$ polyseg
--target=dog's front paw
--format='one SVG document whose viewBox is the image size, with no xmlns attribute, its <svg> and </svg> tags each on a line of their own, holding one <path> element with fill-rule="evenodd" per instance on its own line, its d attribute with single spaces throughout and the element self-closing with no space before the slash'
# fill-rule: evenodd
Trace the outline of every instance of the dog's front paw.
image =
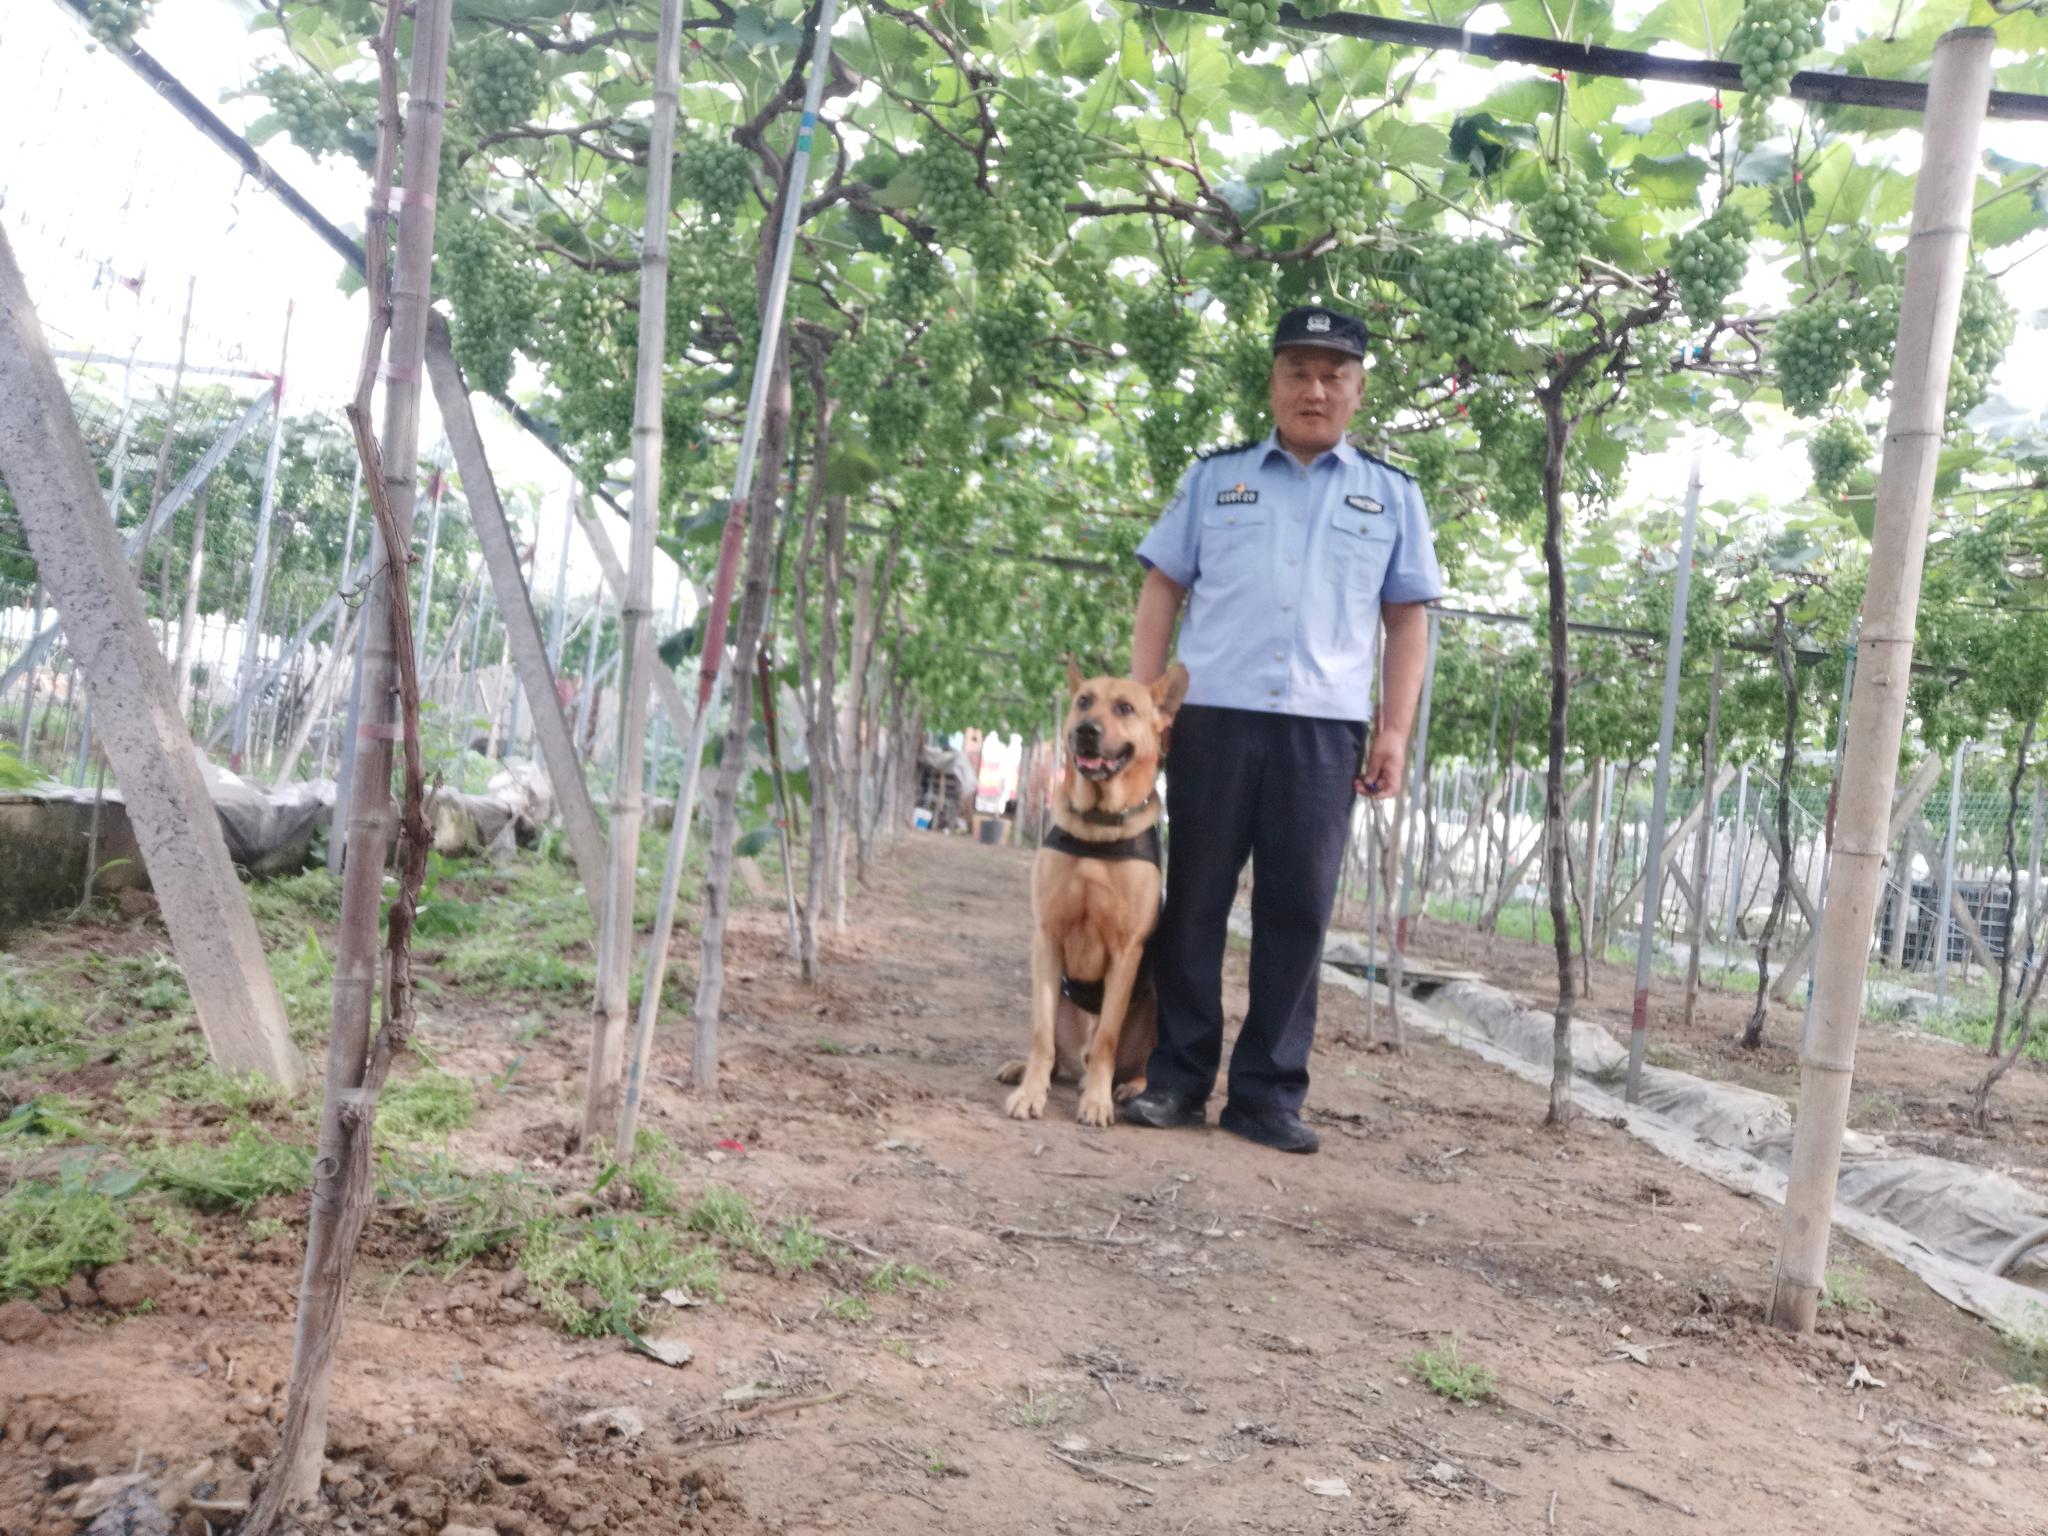
<svg viewBox="0 0 2048 1536">
<path fill-rule="evenodd" d="M 1081 1097 L 1078 1113 L 1079 1123 L 1103 1128 L 1112 1125 L 1116 1119 L 1115 1103 L 1110 1093 L 1094 1088 L 1085 1089 Z"/>
<path fill-rule="evenodd" d="M 1017 1087 L 1008 1097 L 1004 1111 L 1009 1117 L 1024 1120 L 1042 1118 L 1047 1094 L 1047 1085 L 1026 1083 Z"/>
<path fill-rule="evenodd" d="M 1113 1096 L 1116 1103 L 1122 1104 L 1143 1093 L 1147 1086 L 1146 1076 L 1140 1075 L 1116 1084 L 1113 1090 Z"/>
<path fill-rule="evenodd" d="M 996 1079 L 1000 1084 L 1015 1085 L 1022 1081 L 1028 1063 L 1022 1059 L 1017 1059 L 1005 1063 L 996 1074 Z"/>
</svg>

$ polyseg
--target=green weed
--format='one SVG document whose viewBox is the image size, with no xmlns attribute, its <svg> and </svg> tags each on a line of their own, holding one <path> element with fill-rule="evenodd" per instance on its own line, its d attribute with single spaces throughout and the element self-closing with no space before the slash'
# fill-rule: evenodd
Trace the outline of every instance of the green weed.
<svg viewBox="0 0 2048 1536">
<path fill-rule="evenodd" d="M 217 1067 L 210 1060 L 153 1077 L 148 1091 L 185 1102 L 219 1106 L 239 1118 L 281 1110 L 291 1102 L 280 1084 L 257 1073 L 233 1073 Z M 131 1114 L 135 1104 L 130 1100 Z"/>
<path fill-rule="evenodd" d="M 1988 1050 L 1995 1021 L 1995 1000 L 1975 1007 L 1936 1011 L 1917 1021 L 1917 1027 L 1929 1033 L 1960 1042 L 1982 1051 Z M 2038 1062 L 2048 1063 L 2048 1030 L 2035 1029 L 2031 1034 L 2023 1053 L 2026 1058 Z M 2009 1010 L 2006 1048 L 2010 1048 L 2013 1028 L 2018 1011 L 2016 1007 Z"/>
<path fill-rule="evenodd" d="M 303 1046 L 324 1040 L 331 1017 L 333 962 L 320 943 L 317 935 L 309 926 L 298 945 L 272 950 L 267 958 L 286 1009 L 293 1040 Z"/>
<path fill-rule="evenodd" d="M 850 1054 L 846 1046 L 828 1038 L 820 1038 L 813 1046 L 813 1053 L 831 1056 L 842 1056 Z"/>
<path fill-rule="evenodd" d="M 261 1243 L 284 1235 L 288 1230 L 287 1224 L 279 1217 L 263 1217 L 246 1222 L 245 1232 L 252 1243 Z"/>
<path fill-rule="evenodd" d="M 374 1130 L 379 1142 L 388 1145 L 446 1137 L 453 1132 L 469 1127 L 479 1106 L 475 1085 L 470 1079 L 429 1066 L 406 1077 L 388 1083 L 381 1094 Z"/>
<path fill-rule="evenodd" d="M 1030 1428 L 1042 1428 L 1050 1425 L 1058 1418 L 1063 1405 L 1056 1396 L 1040 1397 L 1027 1388 L 1025 1401 L 1018 1411 L 1018 1418 L 1021 1425 Z"/>
<path fill-rule="evenodd" d="M 296 875 L 254 882 L 246 889 L 251 909 L 266 937 L 272 933 L 286 934 L 302 931 L 316 921 L 339 921 L 342 883 L 323 867 L 314 867 Z"/>
<path fill-rule="evenodd" d="M 456 1167 L 443 1152 L 428 1157 L 401 1162 L 387 1154 L 380 1171 L 380 1195 L 399 1200 L 422 1213 L 439 1236 L 439 1257 L 452 1270 L 485 1253 L 513 1244 L 543 1217 L 555 1192 L 525 1170 L 475 1175 Z"/>
<path fill-rule="evenodd" d="M 730 1188 L 713 1185 L 686 1212 L 684 1223 L 688 1230 L 721 1239 L 733 1247 L 753 1252 L 765 1251 L 764 1233 L 745 1197 Z"/>
<path fill-rule="evenodd" d="M 705 1244 L 682 1249 L 670 1228 L 631 1216 L 604 1216 L 570 1226 L 539 1222 L 528 1229 L 520 1264 L 540 1308 L 573 1335 L 602 1336 L 634 1327 L 651 1297 L 678 1287 L 697 1294 L 719 1296 L 719 1267 L 716 1252 Z"/>
<path fill-rule="evenodd" d="M 845 1295 L 834 1298 L 826 1304 L 825 1310 L 841 1320 L 851 1322 L 866 1322 L 871 1318 L 872 1312 L 868 1302 L 858 1295 Z"/>
<path fill-rule="evenodd" d="M 61 1094 L 43 1094 L 16 1105 L 5 1120 L 0 1120 L 0 1140 L 27 1140 L 31 1138 L 47 1142 L 69 1142 L 90 1139 L 91 1129 L 81 1108 Z"/>
<path fill-rule="evenodd" d="M 916 1265 L 889 1261 L 876 1268 L 867 1279 L 867 1290 L 876 1295 L 889 1295 L 913 1293 L 920 1288 L 933 1290 L 944 1289 L 944 1279 Z"/>
<path fill-rule="evenodd" d="M 1857 1278 L 1847 1272 L 1828 1270 L 1825 1276 L 1823 1287 L 1817 1304 L 1820 1309 L 1865 1314 L 1875 1313 L 1878 1309 L 1863 1291 Z"/>
<path fill-rule="evenodd" d="M 159 1148 L 142 1156 L 142 1166 L 152 1181 L 202 1209 L 248 1208 L 265 1196 L 308 1189 L 312 1182 L 313 1151 L 308 1146 L 278 1141 L 254 1127 L 246 1125 L 235 1131 L 227 1143 L 217 1146 L 191 1144 Z"/>
<path fill-rule="evenodd" d="M 769 1258 L 777 1269 L 785 1274 L 809 1272 L 828 1257 L 830 1251 L 827 1240 L 813 1230 L 807 1218 L 800 1217 L 779 1226 L 775 1242 L 769 1250 Z"/>
<path fill-rule="evenodd" d="M 25 979 L 8 970 L 0 969 L 0 1066 L 21 1066 L 59 1054 L 75 1054 L 83 1049 L 76 1024 Z"/>
<path fill-rule="evenodd" d="M 152 1232 L 159 1238 L 188 1248 L 196 1246 L 200 1240 L 198 1229 L 186 1211 L 178 1206 L 163 1204 L 151 1212 L 148 1219 Z"/>
<path fill-rule="evenodd" d="M 1485 1401 L 1494 1396 L 1495 1382 L 1491 1373 L 1485 1366 L 1464 1364 L 1459 1360 L 1454 1339 L 1443 1354 L 1423 1350 L 1413 1359 L 1413 1368 L 1430 1391 L 1446 1399 L 1469 1405 Z"/>
<path fill-rule="evenodd" d="M 0 1200 L 0 1298 L 32 1296 L 46 1288 L 63 1284 L 77 1269 L 119 1262 L 127 1256 L 131 1228 L 106 1179 L 90 1181 L 83 1166 L 66 1166 L 56 1181 L 26 1180 L 13 1186 Z"/>
</svg>

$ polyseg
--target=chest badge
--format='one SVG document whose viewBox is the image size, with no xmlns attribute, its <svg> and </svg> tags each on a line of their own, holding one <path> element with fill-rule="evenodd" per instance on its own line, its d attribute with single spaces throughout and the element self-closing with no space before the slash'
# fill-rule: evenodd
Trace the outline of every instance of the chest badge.
<svg viewBox="0 0 2048 1536">
<path fill-rule="evenodd" d="M 1254 489 L 1248 489 L 1243 482 L 1239 482 L 1232 489 L 1219 492 L 1216 497 L 1216 505 L 1247 505 L 1256 504 L 1259 499 L 1259 492 Z"/>
<path fill-rule="evenodd" d="M 1366 495 L 1346 495 L 1345 500 L 1346 505 L 1356 510 L 1370 514 L 1382 514 L 1385 508 L 1376 500 Z"/>
</svg>

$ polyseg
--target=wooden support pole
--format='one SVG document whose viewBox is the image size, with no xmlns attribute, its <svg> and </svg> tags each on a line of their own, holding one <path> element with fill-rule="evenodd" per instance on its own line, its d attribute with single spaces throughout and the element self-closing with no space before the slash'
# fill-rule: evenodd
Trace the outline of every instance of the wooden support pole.
<svg viewBox="0 0 2048 1536">
<path fill-rule="evenodd" d="M 213 1060 L 230 1071 L 257 1072 L 291 1088 L 299 1078 L 285 1013 L 173 692 L 168 666 L 157 647 L 142 597 L 104 503 L 98 478 L 4 231 L 0 231 L 0 467 L 36 563 L 58 610 L 87 686 L 105 703 L 100 731 Z"/>
<path fill-rule="evenodd" d="M 1944 35 L 1935 46 L 1905 265 L 1891 407 L 1880 474 L 1860 640 L 1863 660 L 1852 696 L 1835 865 L 1815 973 L 1814 1019 L 1802 1042 L 1800 1091 L 1771 1317 L 1781 1329 L 1812 1330 L 1824 1278 L 1872 921 L 1889 839 L 1885 836 L 1906 709 L 1921 579 L 1960 298 L 1970 247 L 1970 212 L 1980 164 L 1978 141 L 1990 89 L 1995 33 L 1989 28 L 1958 28 Z"/>
</svg>

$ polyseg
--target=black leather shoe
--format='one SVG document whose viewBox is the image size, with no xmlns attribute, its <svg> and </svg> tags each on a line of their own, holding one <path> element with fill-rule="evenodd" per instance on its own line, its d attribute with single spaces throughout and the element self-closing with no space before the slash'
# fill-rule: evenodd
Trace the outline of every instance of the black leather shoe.
<svg viewBox="0 0 2048 1536">
<path fill-rule="evenodd" d="M 1135 1096 L 1121 1106 L 1121 1117 L 1125 1122 L 1152 1128 L 1164 1129 L 1203 1125 L 1207 1122 L 1205 1102 L 1192 1100 L 1161 1090 L 1151 1090 Z"/>
<path fill-rule="evenodd" d="M 1227 1104 L 1219 1116 L 1219 1127 L 1258 1144 L 1283 1152 L 1299 1154 L 1313 1154 L 1319 1149 L 1319 1137 L 1297 1114 L 1281 1110 L 1249 1111 Z"/>
</svg>

